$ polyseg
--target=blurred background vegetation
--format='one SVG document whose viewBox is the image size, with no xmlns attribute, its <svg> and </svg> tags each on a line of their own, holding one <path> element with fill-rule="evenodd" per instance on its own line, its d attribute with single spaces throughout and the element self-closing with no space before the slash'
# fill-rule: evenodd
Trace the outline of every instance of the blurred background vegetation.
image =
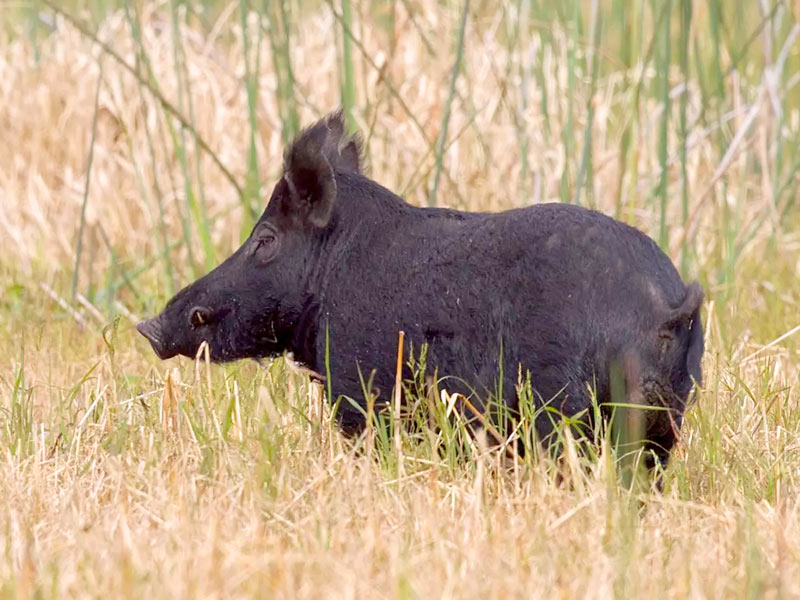
<svg viewBox="0 0 800 600">
<path fill-rule="evenodd" d="M 279 170 L 279 162 L 265 166 L 264 128 L 277 129 L 284 144 L 305 124 L 341 103 L 353 129 L 364 129 L 375 176 L 389 170 L 378 155 L 390 143 L 418 148 L 415 165 L 397 164 L 386 184 L 415 202 L 470 208 L 503 208 L 549 199 L 601 208 L 646 230 L 676 259 L 684 276 L 702 275 L 725 302 L 739 256 L 757 236 L 794 223 L 800 162 L 800 62 L 797 1 L 591 0 L 494 2 L 475 0 L 456 3 L 406 0 L 379 2 L 324 1 L 132 2 L 35 0 L 6 8 L 6 36 L 25 36 L 38 59 L 55 27 L 76 29 L 87 43 L 100 42 L 90 55 L 110 68 L 124 67 L 138 81 L 142 102 L 159 110 L 149 144 L 171 146 L 179 167 L 170 185 L 181 189 L 180 239 L 169 233 L 170 210 L 159 204 L 160 215 L 153 224 L 167 294 L 178 286 L 174 264 L 187 264 L 192 277 L 213 266 L 220 257 L 208 200 L 202 154 L 228 182 L 235 201 L 215 205 L 219 211 L 235 211 L 241 240 L 249 231 Z M 195 74 L 189 75 L 186 51 L 194 38 L 239 51 L 225 66 L 237 83 L 247 127 L 233 143 L 241 147 L 235 162 L 221 158 L 221 148 L 204 140 L 194 109 Z M 469 179 L 490 178 L 495 156 L 511 156 L 516 163 L 502 202 L 470 191 Z M 88 183 L 75 231 L 73 297 L 81 284 Z M 462 138 L 476 142 L 485 173 L 459 163 L 458 144 Z M 309 22 L 327 29 L 325 62 L 308 53 Z M 130 284 L 144 266 L 138 262 L 109 279 L 105 294 Z M 410 126 L 411 135 L 399 138 L 381 116 L 388 113 Z M 699 229 L 714 226 L 714 243 L 698 250 Z M 151 203 L 164 195 L 164 181 L 147 181 Z M 171 39 L 156 50 L 148 46 L 152 30 Z M 414 47 L 414 64 L 398 68 L 409 48 Z M 101 289 L 87 289 L 85 276 L 82 288 L 92 302 Z M 316 92 L 315 87 L 336 89 L 334 97 Z M 502 122 L 504 135 L 493 135 L 492 127 Z M 101 24 L 114 28 L 114 35 L 104 35 Z M 430 100 L 420 109 L 419 97 L 426 93 Z M 425 73 L 438 75 L 435 81 L 419 79 Z M 161 160 L 151 147 L 151 161 Z"/>
</svg>

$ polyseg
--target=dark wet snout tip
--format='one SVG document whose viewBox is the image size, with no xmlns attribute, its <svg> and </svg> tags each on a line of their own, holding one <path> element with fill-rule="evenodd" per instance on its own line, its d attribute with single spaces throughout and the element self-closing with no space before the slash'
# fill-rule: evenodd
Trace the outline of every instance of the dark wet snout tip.
<svg viewBox="0 0 800 600">
<path fill-rule="evenodd" d="M 136 326 L 137 331 L 151 342 L 158 339 L 158 327 L 154 319 L 149 320 L 140 321 Z"/>
<path fill-rule="evenodd" d="M 160 324 L 156 318 L 151 319 L 139 322 L 136 326 L 137 331 L 149 341 L 154 351 L 160 359 L 164 360 L 175 356 L 175 352 L 169 350 Z"/>
</svg>

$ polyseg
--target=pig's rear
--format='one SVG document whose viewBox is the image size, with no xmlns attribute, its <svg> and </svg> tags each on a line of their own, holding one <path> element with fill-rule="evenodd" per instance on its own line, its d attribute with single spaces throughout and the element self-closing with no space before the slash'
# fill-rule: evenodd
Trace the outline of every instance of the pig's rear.
<svg viewBox="0 0 800 600">
<path fill-rule="evenodd" d="M 573 394 L 561 405 L 569 415 L 588 407 L 588 394 L 581 391 L 593 381 L 607 416 L 614 411 L 613 404 L 640 405 L 641 421 L 643 438 L 661 462 L 665 462 L 674 443 L 694 381 L 700 383 L 703 334 L 700 316 L 703 293 L 699 283 L 684 284 L 672 263 L 651 239 L 639 231 L 598 213 L 564 205 L 541 205 L 526 210 L 529 221 L 518 230 L 534 231 L 535 243 L 528 254 L 539 273 L 530 276 L 539 279 L 547 293 L 538 295 L 537 301 L 567 324 L 557 323 L 541 309 L 532 309 L 538 316 L 531 323 L 531 332 L 546 322 L 552 329 L 547 340 L 538 341 L 540 347 L 563 344 L 560 360 L 563 365 L 570 365 L 572 354 L 582 356 L 565 392 Z M 624 383 L 624 398 L 612 397 L 613 375 L 618 366 Z M 547 374 L 547 366 L 533 364 L 532 379 L 535 385 L 538 368 Z M 541 387 L 549 387 L 546 378 Z"/>
<path fill-rule="evenodd" d="M 624 373 L 627 402 L 645 406 L 641 420 L 646 447 L 652 450 L 661 463 L 665 464 L 680 428 L 693 383 L 702 384 L 701 363 L 704 342 L 700 313 L 703 296 L 701 287 L 696 282 L 687 285 L 684 300 L 677 306 L 671 308 L 656 330 L 657 340 L 653 345 L 652 338 L 632 348 L 634 354 L 627 354 Z"/>
</svg>

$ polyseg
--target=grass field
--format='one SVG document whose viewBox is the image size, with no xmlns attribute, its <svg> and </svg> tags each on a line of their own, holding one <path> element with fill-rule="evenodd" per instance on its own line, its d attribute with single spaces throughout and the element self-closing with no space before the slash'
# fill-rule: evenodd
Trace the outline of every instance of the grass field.
<svg viewBox="0 0 800 600">
<path fill-rule="evenodd" d="M 0 597 L 267 598 L 800 598 L 800 232 L 800 3 L 795 0 L 719 0 L 452 2 L 430 0 L 200 3 L 15 0 L 0 5 L 0 533 Z M 687 280 L 698 279 L 706 289 L 704 380 L 664 478 L 664 492 L 622 485 L 615 453 L 584 457 L 568 451 L 562 464 L 536 455 L 514 465 L 475 439 L 461 450 L 431 431 L 395 445 L 378 434 L 354 442 L 339 434 L 322 390 L 281 358 L 262 368 L 252 362 L 217 367 L 180 358 L 161 363 L 133 327 L 138 318 L 155 314 L 173 293 L 236 249 L 262 209 L 281 168 L 282 147 L 298 128 L 342 104 L 352 128 L 363 131 L 371 177 L 415 203 L 494 211 L 551 200 L 589 205 L 639 227 L 660 242 Z"/>
</svg>

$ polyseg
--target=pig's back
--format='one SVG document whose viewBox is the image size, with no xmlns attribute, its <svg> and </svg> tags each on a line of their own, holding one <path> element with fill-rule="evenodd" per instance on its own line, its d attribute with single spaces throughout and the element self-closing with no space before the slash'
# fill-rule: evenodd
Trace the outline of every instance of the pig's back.
<svg viewBox="0 0 800 600">
<path fill-rule="evenodd" d="M 388 252 L 401 252 L 403 280 L 416 279 L 419 286 L 435 288 L 448 294 L 460 287 L 479 304 L 492 305 L 500 294 L 519 302 L 519 312 L 553 307 L 553 314 L 561 314 L 572 306 L 576 312 L 574 322 L 583 322 L 592 307 L 607 319 L 645 317 L 666 307 L 678 305 L 684 297 L 685 287 L 674 265 L 653 240 L 638 230 L 597 212 L 572 205 L 550 203 L 499 213 L 460 213 L 444 211 L 438 225 L 426 220 L 407 228 L 398 228 L 395 237 L 404 241 L 391 244 Z M 534 299 L 541 308 L 532 305 Z"/>
<path fill-rule="evenodd" d="M 572 205 L 558 204 L 542 204 L 523 209 L 497 214 L 499 243 L 525 248 L 525 261 L 539 270 L 539 274 L 522 273 L 520 283 L 527 281 L 549 293 L 561 291 L 560 297 L 576 294 L 585 309 L 598 303 L 597 309 L 613 312 L 618 308 L 635 306 L 635 310 L 658 309 L 660 305 L 678 305 L 684 297 L 685 287 L 674 265 L 653 240 L 640 231 L 600 213 Z"/>
</svg>

